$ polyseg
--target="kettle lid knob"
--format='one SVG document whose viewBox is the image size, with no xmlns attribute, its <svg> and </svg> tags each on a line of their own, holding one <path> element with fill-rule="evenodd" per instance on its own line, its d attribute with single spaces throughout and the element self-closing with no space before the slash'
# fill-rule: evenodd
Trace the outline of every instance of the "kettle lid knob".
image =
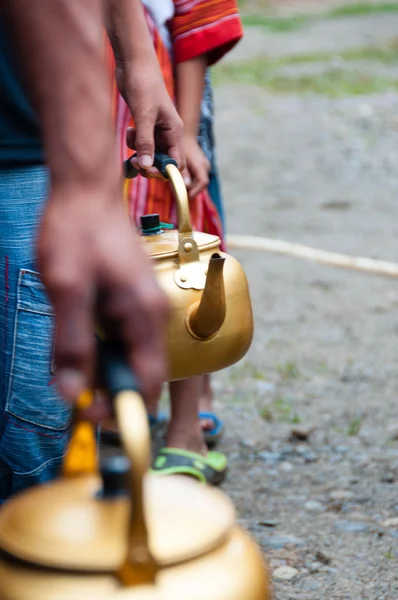
<svg viewBox="0 0 398 600">
<path fill-rule="evenodd" d="M 144 215 L 140 217 L 142 232 L 143 235 L 151 235 L 156 234 L 161 232 L 162 228 L 160 222 L 160 214 L 147 214 L 149 215 Z"/>
<path fill-rule="evenodd" d="M 102 489 L 100 493 L 102 498 L 113 498 L 117 496 L 129 494 L 128 493 L 130 485 L 129 473 L 130 475 L 131 464 L 128 458 L 122 455 L 115 455 L 113 456 L 109 456 L 101 461 L 100 470 L 102 481 Z"/>
</svg>

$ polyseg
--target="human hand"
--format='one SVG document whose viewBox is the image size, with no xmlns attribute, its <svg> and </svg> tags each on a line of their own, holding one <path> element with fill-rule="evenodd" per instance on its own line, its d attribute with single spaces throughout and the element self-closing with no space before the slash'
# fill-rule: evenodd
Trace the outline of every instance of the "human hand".
<svg viewBox="0 0 398 600">
<path fill-rule="evenodd" d="M 168 94 L 162 78 L 158 74 L 157 70 L 152 73 L 147 71 L 143 73 L 141 68 L 137 74 L 132 66 L 128 71 L 118 69 L 117 74 L 119 89 L 123 90 L 123 96 L 130 108 L 135 124 L 135 128 L 128 128 L 126 142 L 130 148 L 136 150 L 137 156 L 132 160 L 132 164 L 144 175 L 158 178 L 162 178 L 159 172 L 153 165 L 155 146 L 157 151 L 166 154 L 176 161 L 179 168 L 183 169 L 185 165 L 185 158 L 182 140 L 183 124 Z"/>
<path fill-rule="evenodd" d="M 158 286 L 149 262 L 143 251 L 139 238 L 132 229 L 127 216 L 118 180 L 115 185 L 81 186 L 65 189 L 61 186 L 54 187 L 46 208 L 38 239 L 38 255 L 42 278 L 54 307 L 56 316 L 55 360 L 57 382 L 61 396 L 74 402 L 82 390 L 92 385 L 95 355 L 95 318 L 99 322 L 107 336 L 124 344 L 127 359 L 138 381 L 145 400 L 150 401 L 157 397 L 166 378 L 166 364 L 163 343 L 164 326 L 168 312 L 168 302 Z"/>
<path fill-rule="evenodd" d="M 187 166 L 183 173 L 184 180 L 187 186 L 189 198 L 191 199 L 208 186 L 209 182 L 209 173 L 211 166 L 207 158 L 197 141 L 196 137 L 185 135 L 183 145 L 185 153 Z"/>
</svg>

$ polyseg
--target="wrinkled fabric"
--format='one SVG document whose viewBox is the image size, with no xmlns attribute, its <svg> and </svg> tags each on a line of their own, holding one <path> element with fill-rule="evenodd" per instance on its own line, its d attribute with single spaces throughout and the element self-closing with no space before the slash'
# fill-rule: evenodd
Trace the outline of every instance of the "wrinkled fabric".
<svg viewBox="0 0 398 600">
<path fill-rule="evenodd" d="M 16 492 L 36 484 L 46 482 L 57 475 L 68 442 L 71 416 L 70 408 L 57 394 L 54 382 L 53 338 L 55 319 L 52 307 L 38 273 L 35 257 L 35 244 L 38 225 L 46 202 L 48 187 L 48 176 L 45 167 L 31 167 L 23 169 L 0 170 L 0 438 L 0 503 Z"/>
</svg>

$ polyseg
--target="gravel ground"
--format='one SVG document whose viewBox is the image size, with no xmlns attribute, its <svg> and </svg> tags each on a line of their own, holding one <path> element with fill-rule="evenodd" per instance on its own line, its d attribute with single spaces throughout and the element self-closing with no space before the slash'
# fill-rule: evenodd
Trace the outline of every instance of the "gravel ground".
<svg viewBox="0 0 398 600">
<path fill-rule="evenodd" d="M 276 600 L 396 600 L 398 596 L 398 426 L 397 402 L 398 314 L 398 284 L 395 280 L 354 272 L 349 272 L 270 254 L 234 251 L 245 267 L 250 283 L 257 329 L 252 349 L 242 363 L 214 377 L 219 412 L 226 419 L 227 429 L 222 448 L 230 457 L 230 473 L 224 488 L 233 497 L 241 521 L 254 533 L 269 559 L 274 579 Z M 230 233 L 261 235 L 332 250 L 398 262 L 398 95 L 392 92 L 364 97 L 352 96 L 334 100 L 321 96 L 273 96 L 260 87 L 239 87 L 225 83 L 216 89 L 219 154 Z M 398 14 L 322 21 L 289 33 L 269 34 L 259 29 L 248 29 L 245 43 L 230 57 L 230 63 L 267 53 L 319 52 L 332 43 L 334 49 L 364 45 L 365 31 L 372 32 L 371 44 L 382 44 L 398 33 Z"/>
</svg>

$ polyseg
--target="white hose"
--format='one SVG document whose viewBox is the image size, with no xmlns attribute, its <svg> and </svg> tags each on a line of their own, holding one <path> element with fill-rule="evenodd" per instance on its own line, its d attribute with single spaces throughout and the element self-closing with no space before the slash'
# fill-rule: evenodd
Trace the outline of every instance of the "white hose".
<svg viewBox="0 0 398 600">
<path fill-rule="evenodd" d="M 228 247 L 240 249 L 257 250 L 285 255 L 312 261 L 331 266 L 350 269 L 394 278 L 398 278 L 398 264 L 385 261 L 372 259 L 364 257 L 352 256 L 321 250 L 307 246 L 274 239 L 251 236 L 229 235 L 226 240 Z"/>
</svg>

